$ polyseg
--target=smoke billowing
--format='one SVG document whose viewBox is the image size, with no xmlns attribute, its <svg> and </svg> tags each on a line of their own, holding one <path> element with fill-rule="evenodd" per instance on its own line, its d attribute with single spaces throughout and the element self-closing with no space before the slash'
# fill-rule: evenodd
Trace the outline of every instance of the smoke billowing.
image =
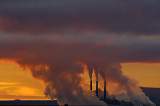
<svg viewBox="0 0 160 106">
<path fill-rule="evenodd" d="M 125 88 L 125 91 L 129 100 L 131 100 L 133 102 L 140 104 L 147 104 L 145 105 L 154 104 L 150 100 L 142 91 L 138 86 L 137 83 L 137 81 L 128 77 L 124 75 L 123 74 L 121 70 L 121 66 L 120 63 L 110 63 L 106 64 L 108 63 L 102 64 L 104 63 L 100 64 L 99 66 L 103 67 L 103 70 L 100 71 L 101 74 L 100 74 L 107 82 L 112 81 L 110 82 L 117 83 L 119 88 L 119 89 L 123 89 L 124 90 Z M 120 99 L 123 100 L 123 98 Z"/>
<path fill-rule="evenodd" d="M 89 63 L 88 62 L 87 67 L 89 71 L 89 76 L 92 81 L 93 68 L 93 63 Z"/>
<path fill-rule="evenodd" d="M 159 32 L 160 25 L 158 24 L 160 20 L 158 1 L 148 1 L 150 0 L 126 2 L 116 1 L 109 1 L 103 0 L 98 2 L 94 0 L 78 1 L 65 0 L 59 1 L 48 0 L 32 1 L 25 0 L 21 1 L 10 1 L 2 0 L 0 3 L 0 59 L 11 59 L 15 61 L 23 67 L 27 67 L 31 69 L 32 75 L 33 77 L 41 80 L 46 84 L 46 88 L 44 94 L 52 99 L 56 98 L 60 103 L 77 104 L 104 104 L 103 102 L 98 100 L 95 95 L 83 89 L 81 83 L 82 79 L 80 76 L 84 71 L 83 65 L 88 66 L 90 80 L 92 77 L 93 69 L 96 74 L 96 80 L 98 80 L 98 73 L 108 82 L 116 83 L 119 87 L 116 89 L 124 90 L 126 96 L 132 101 L 144 104 L 151 104 L 153 103 L 149 100 L 138 86 L 137 81 L 124 75 L 121 70 L 121 63 L 130 62 L 160 62 L 160 43 Z"/>
</svg>

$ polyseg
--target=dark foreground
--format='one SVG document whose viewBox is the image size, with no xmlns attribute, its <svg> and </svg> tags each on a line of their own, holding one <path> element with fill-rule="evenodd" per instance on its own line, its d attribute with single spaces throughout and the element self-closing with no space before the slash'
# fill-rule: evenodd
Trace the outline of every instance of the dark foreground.
<svg viewBox="0 0 160 106">
<path fill-rule="evenodd" d="M 12 101 L 0 101 L 0 105 L 13 105 L 28 106 L 34 105 L 41 106 L 39 105 L 47 106 L 51 106 L 58 105 L 57 100 L 52 101 L 50 100 L 16 100 Z M 160 88 L 141 88 L 143 91 L 151 100 L 152 101 L 158 106 L 160 106 Z M 111 100 L 113 101 L 106 101 L 105 99 L 106 103 L 107 103 L 114 102 L 117 106 L 117 104 L 120 105 L 119 102 L 115 101 Z M 122 103 L 125 104 L 125 103 L 126 102 Z M 129 105 L 124 105 L 127 106 Z M 112 104 L 114 103 L 110 103 Z"/>
<path fill-rule="evenodd" d="M 158 106 L 160 106 L 160 88 L 149 88 L 143 87 L 141 88 L 145 94 L 149 97 L 152 102 L 153 102 Z"/>
<path fill-rule="evenodd" d="M 27 106 L 35 105 L 40 106 L 40 105 L 47 106 L 52 106 L 50 105 L 54 106 L 52 105 L 58 105 L 57 100 L 52 101 L 50 100 L 14 100 L 12 101 L 0 101 L 0 105 L 15 105 L 24 106 L 22 105 Z"/>
</svg>

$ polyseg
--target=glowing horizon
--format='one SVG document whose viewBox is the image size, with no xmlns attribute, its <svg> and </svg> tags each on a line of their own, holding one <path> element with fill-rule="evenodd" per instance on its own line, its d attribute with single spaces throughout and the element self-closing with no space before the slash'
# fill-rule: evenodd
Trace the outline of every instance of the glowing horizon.
<svg viewBox="0 0 160 106">
<path fill-rule="evenodd" d="M 18 64 L 13 61 L 9 60 L 0 60 L 0 72 L 4 74 L 0 74 L 0 81 L 1 79 L 0 86 L 0 100 L 13 100 L 17 99 L 26 100 L 50 100 L 50 98 L 46 98 L 44 94 L 44 86 L 42 82 L 41 81 L 34 78 L 32 76 L 29 70 L 25 70 L 18 65 Z M 160 80 L 158 77 L 159 72 L 158 69 L 160 68 L 160 64 L 156 63 L 123 63 L 122 66 L 122 70 L 124 74 L 130 77 L 135 79 L 139 82 L 139 86 L 143 87 L 147 87 L 160 88 L 160 84 L 157 83 L 160 81 Z M 89 83 L 90 81 L 87 69 L 84 70 L 86 70 L 84 74 L 81 74 L 83 78 L 82 82 L 84 87 L 89 90 Z M 93 76 L 93 90 L 95 90 L 95 85 L 95 76 Z M 103 88 L 103 83 L 100 82 L 101 83 L 99 86 L 102 90 Z M 153 74 L 152 72 L 153 66 L 155 71 Z M 140 73 L 144 73 L 145 71 L 145 75 Z M 16 89 L 14 90 L 10 89 L 12 88 Z M 17 73 L 15 74 L 13 76 L 13 73 Z M 146 76 L 150 76 L 149 78 Z M 111 90 L 109 87 L 107 88 Z M 102 81 L 103 82 L 103 79 L 101 79 Z M 23 77 L 23 81 L 22 79 Z M 36 83 L 36 87 L 35 85 Z"/>
</svg>

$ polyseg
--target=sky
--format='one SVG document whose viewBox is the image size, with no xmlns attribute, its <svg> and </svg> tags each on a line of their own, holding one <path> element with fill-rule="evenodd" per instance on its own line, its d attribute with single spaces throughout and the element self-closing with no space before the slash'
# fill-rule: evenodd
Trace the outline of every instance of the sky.
<svg viewBox="0 0 160 106">
<path fill-rule="evenodd" d="M 2 95 L 38 96 L 34 98 L 42 98 L 44 94 L 54 99 L 58 99 L 62 102 L 76 103 L 80 102 L 80 99 L 73 99 L 78 96 L 89 102 L 93 101 L 80 94 L 84 91 L 80 84 L 82 78 L 78 75 L 84 73 L 84 68 L 88 63 L 92 63 L 95 70 L 103 79 L 109 81 L 106 83 L 116 83 L 122 91 L 125 90 L 128 95 L 137 95 L 140 91 L 138 86 L 149 87 L 160 87 L 159 83 L 160 79 L 159 77 L 160 59 L 160 38 L 159 33 L 160 23 L 160 9 L 158 4 L 158 0 L 153 1 L 149 0 L 134 1 L 118 0 L 113 1 L 103 0 L 99 1 L 95 0 L 76 1 L 70 0 L 45 0 L 37 0 L 33 1 L 29 0 L 0 0 L 0 62 L 1 60 L 0 66 L 1 78 L 0 83 Z M 69 87 L 65 90 L 63 88 L 65 87 Z M 132 89 L 136 87 L 136 91 Z M 26 94 L 26 91 L 31 91 Z M 31 99 L 34 97 L 27 97 Z"/>
</svg>

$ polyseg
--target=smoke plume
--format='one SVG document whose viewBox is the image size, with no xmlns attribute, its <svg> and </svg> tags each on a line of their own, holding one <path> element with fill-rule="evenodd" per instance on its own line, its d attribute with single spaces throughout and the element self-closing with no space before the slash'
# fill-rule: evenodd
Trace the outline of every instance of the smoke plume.
<svg viewBox="0 0 160 106">
<path fill-rule="evenodd" d="M 94 66 L 96 78 L 96 81 L 98 81 L 98 65 L 96 63 Z"/>
<path fill-rule="evenodd" d="M 90 79 L 92 79 L 93 67 L 93 62 L 92 64 L 91 62 L 87 64 L 87 67 L 89 71 L 89 75 Z"/>
<path fill-rule="evenodd" d="M 103 78 L 103 79 L 109 82 L 117 83 L 119 88 L 117 89 L 121 89 L 125 90 L 126 94 L 126 98 L 127 96 L 130 102 L 131 101 L 135 103 L 136 104 L 143 104 L 147 105 L 154 104 L 142 91 L 138 86 L 137 83 L 137 81 L 128 77 L 124 75 L 123 74 L 121 70 L 121 66 L 120 63 L 114 63 L 108 62 L 108 65 L 107 62 L 104 63 L 106 64 L 102 63 L 99 66 L 104 68 L 99 72 L 100 74 Z M 123 98 L 120 99 L 123 100 Z"/>
</svg>

